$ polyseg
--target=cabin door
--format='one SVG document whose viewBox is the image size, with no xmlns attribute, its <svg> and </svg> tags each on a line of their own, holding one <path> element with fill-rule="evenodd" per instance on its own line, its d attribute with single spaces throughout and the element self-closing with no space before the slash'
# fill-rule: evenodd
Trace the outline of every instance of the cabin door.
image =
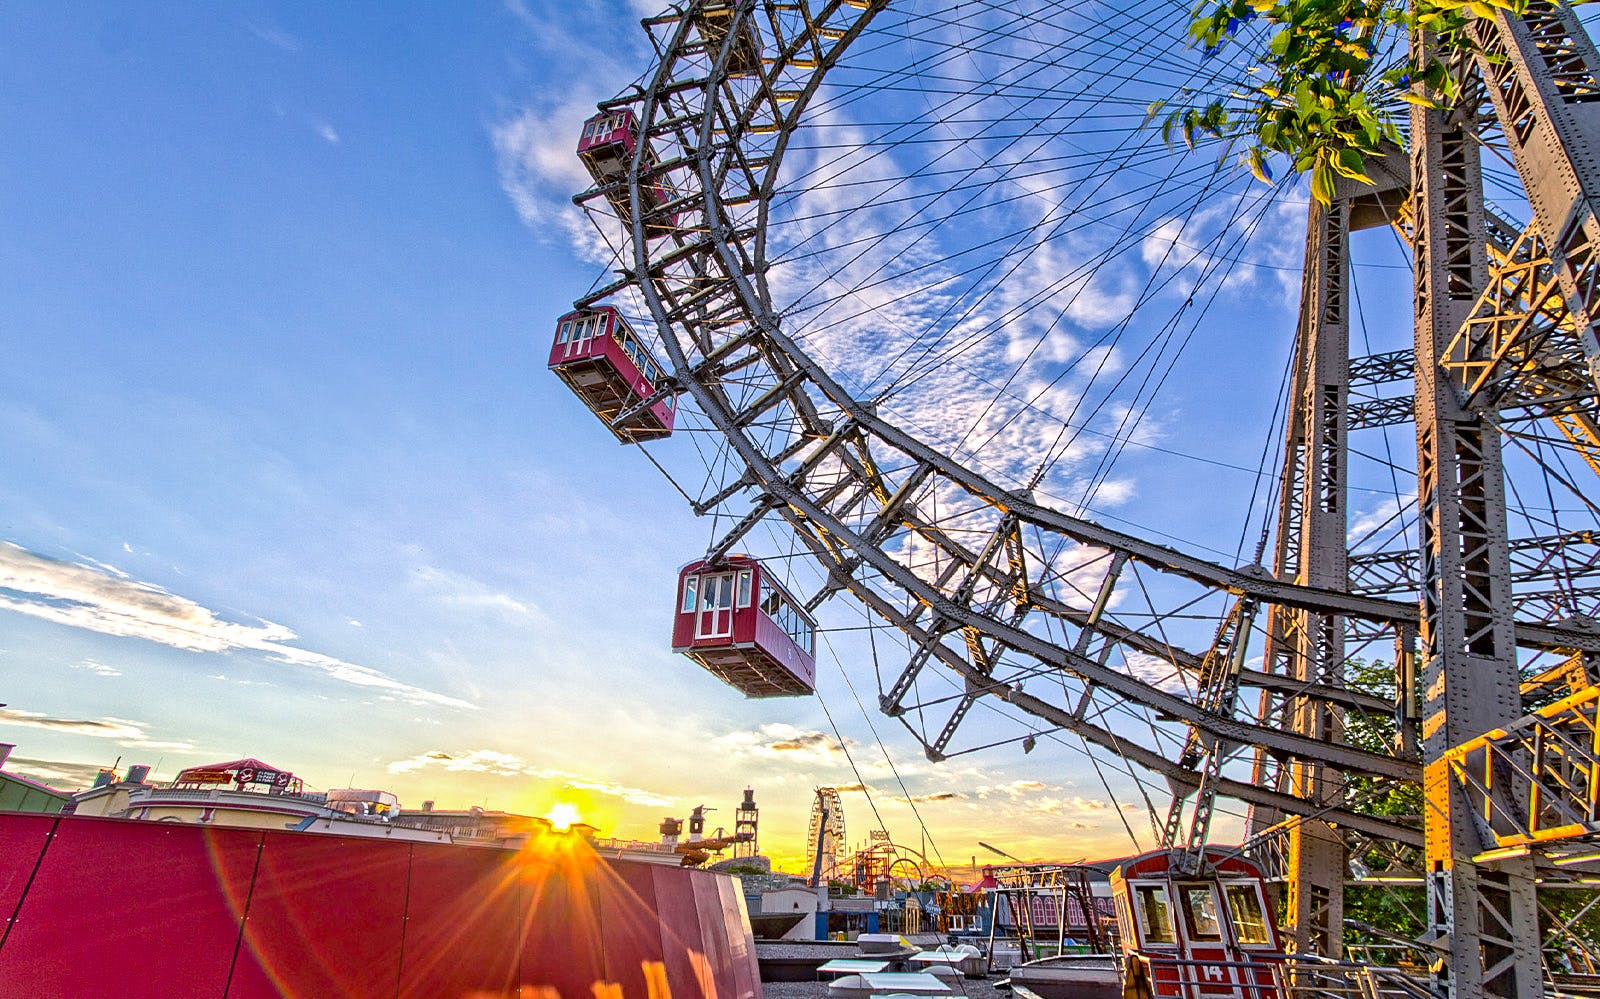
<svg viewBox="0 0 1600 999">
<path fill-rule="evenodd" d="M 701 596 L 696 625 L 696 639 L 717 639 L 731 637 L 733 628 L 735 573 L 729 572 L 705 574 L 700 577 Z"/>
<path fill-rule="evenodd" d="M 1186 978 L 1190 983 L 1187 995 L 1193 999 L 1246 999 L 1246 991 L 1240 984 L 1248 979 L 1248 971 L 1237 966 L 1241 956 L 1229 933 L 1218 885 L 1212 881 L 1180 882 L 1174 884 L 1186 939 L 1186 958 L 1193 963 Z"/>
<path fill-rule="evenodd" d="M 565 356 L 569 358 L 585 355 L 597 329 L 602 323 L 601 317 L 592 315 L 582 317 L 575 321 L 572 332 L 567 345 Z"/>
</svg>

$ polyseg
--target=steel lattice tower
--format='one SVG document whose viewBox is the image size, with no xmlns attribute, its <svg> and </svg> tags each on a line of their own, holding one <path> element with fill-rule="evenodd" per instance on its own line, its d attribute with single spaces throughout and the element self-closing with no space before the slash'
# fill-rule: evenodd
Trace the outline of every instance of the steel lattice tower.
<svg viewBox="0 0 1600 999">
<path fill-rule="evenodd" d="M 1344 474 L 1351 417 L 1349 331 L 1346 307 L 1350 232 L 1377 218 L 1408 230 L 1414 255 L 1416 318 L 1413 357 L 1356 358 L 1364 374 L 1404 367 L 1416 382 L 1412 412 L 1379 413 L 1372 405 L 1353 414 L 1364 427 L 1413 419 L 1417 437 L 1422 612 L 1415 638 L 1402 630 L 1396 648 L 1397 682 L 1420 693 L 1416 732 L 1424 763 L 1423 868 L 1433 938 L 1442 949 L 1434 980 L 1441 995 L 1535 996 L 1543 994 L 1535 850 L 1500 850 L 1485 809 L 1527 813 L 1532 783 L 1508 768 L 1478 789 L 1458 777 L 1462 746 L 1518 724 L 1525 714 L 1518 660 L 1499 410 L 1529 407 L 1553 422 L 1593 466 L 1600 444 L 1596 431 L 1595 266 L 1600 140 L 1600 59 L 1570 7 L 1542 4 L 1520 17 L 1503 12 L 1479 31 L 1485 52 L 1459 68 L 1469 97 L 1453 112 L 1417 106 L 1412 113 L 1409 179 L 1390 156 L 1374 188 L 1345 186 L 1330 206 L 1311 206 L 1291 414 L 1286 441 L 1276 571 L 1307 584 L 1346 589 L 1350 583 Z M 1305 821 L 1291 829 L 1287 865 L 1290 917 L 1300 949 L 1336 956 L 1347 855 L 1344 837 L 1323 822 Z M 1342 683 L 1344 624 L 1335 616 L 1293 610 L 1276 616 L 1270 627 L 1269 664 L 1303 682 Z M 1481 158 L 1482 132 L 1498 120 L 1536 216 L 1520 240 L 1485 209 Z M 1304 702 L 1277 709 L 1277 717 L 1307 736 L 1339 741 L 1339 710 Z M 1315 764 L 1301 764 L 1275 776 L 1298 796 L 1332 804 L 1343 800 Z M 1573 653 L 1586 683 L 1593 655 Z M 1516 250 L 1536 238 L 1546 252 Z M 1276 817 L 1263 811 L 1256 822 L 1264 828 Z"/>
</svg>

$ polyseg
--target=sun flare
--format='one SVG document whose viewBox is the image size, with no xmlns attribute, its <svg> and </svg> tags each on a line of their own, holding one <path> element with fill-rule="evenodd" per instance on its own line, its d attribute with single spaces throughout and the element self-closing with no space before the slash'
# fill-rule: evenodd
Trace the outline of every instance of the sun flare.
<svg viewBox="0 0 1600 999">
<path fill-rule="evenodd" d="M 581 822 L 581 816 L 576 806 L 565 802 L 555 803 L 545 817 L 551 822 L 553 829 L 557 832 L 566 832 L 574 825 Z"/>
</svg>

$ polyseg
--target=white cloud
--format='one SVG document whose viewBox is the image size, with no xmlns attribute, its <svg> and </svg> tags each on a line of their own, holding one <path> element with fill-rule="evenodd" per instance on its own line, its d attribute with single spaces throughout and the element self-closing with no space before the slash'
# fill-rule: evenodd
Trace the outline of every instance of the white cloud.
<svg viewBox="0 0 1600 999">
<path fill-rule="evenodd" d="M 998 785 L 981 785 L 974 789 L 974 793 L 980 798 L 1001 797 L 1009 798 L 1014 800 L 1036 795 L 1047 791 L 1062 790 L 1059 786 L 1032 779 L 1020 779 Z"/>
<path fill-rule="evenodd" d="M 547 624 L 551 619 L 536 604 L 468 576 L 428 566 L 415 569 L 412 577 L 418 584 L 433 594 L 442 602 L 452 606 L 493 611 L 512 616 L 530 618 Z M 351 622 L 359 627 L 359 622 Z"/>
<path fill-rule="evenodd" d="M 770 761 L 780 761 L 792 768 L 823 766 L 847 766 L 845 747 L 832 735 L 818 731 L 804 729 L 785 723 L 767 723 L 755 730 L 737 731 L 718 737 L 715 743 L 738 757 Z"/>
<path fill-rule="evenodd" d="M 140 740 L 145 739 L 144 723 L 132 720 L 109 717 L 90 719 L 70 719 L 53 717 L 42 713 L 10 708 L 0 708 L 0 724 L 18 728 L 32 728 L 62 734 L 115 739 Z"/>
<path fill-rule="evenodd" d="M 1125 669 L 1128 675 L 1139 681 L 1171 694 L 1186 694 L 1191 691 L 1186 675 L 1171 663 L 1156 656 L 1124 648 Z"/>
<path fill-rule="evenodd" d="M 1140 248 L 1141 260 L 1153 270 L 1173 270 L 1181 273 L 1174 286 L 1181 295 L 1190 293 L 1207 270 L 1221 268 L 1221 288 L 1238 290 L 1266 284 L 1276 288 L 1286 302 L 1298 300 L 1300 271 L 1292 266 L 1264 268 L 1253 260 L 1295 261 L 1304 248 L 1304 205 L 1274 200 L 1271 188 L 1251 187 L 1243 193 L 1193 212 L 1187 218 L 1165 217 L 1149 229 Z M 1222 259 L 1233 255 L 1247 245 L 1249 253 L 1236 259 Z M 1214 273 L 1207 280 L 1218 280 Z"/>
<path fill-rule="evenodd" d="M 158 740 L 149 738 L 143 722 L 112 717 L 89 719 L 56 718 L 42 713 L 15 709 L 0 709 L 0 725 L 22 728 L 31 728 L 61 734 L 116 740 L 118 745 L 126 748 L 186 752 L 195 751 L 195 744 L 185 741 Z"/>
<path fill-rule="evenodd" d="M 318 136 L 331 145 L 340 143 L 340 134 L 328 123 L 319 121 L 314 123 L 314 129 Z"/>
<path fill-rule="evenodd" d="M 1408 527 L 1412 519 L 1407 513 L 1416 509 L 1415 490 L 1408 490 L 1397 496 L 1384 497 L 1368 509 L 1353 516 L 1347 530 L 1347 542 L 1353 548 L 1361 547 L 1384 548 L 1403 528 Z"/>
<path fill-rule="evenodd" d="M 678 799 L 655 792 L 561 770 L 537 767 L 515 754 L 486 749 L 480 749 L 462 753 L 450 753 L 434 750 L 388 764 L 390 774 L 406 774 L 434 768 L 453 773 L 478 773 L 499 777 L 529 778 L 561 781 L 564 787 L 579 789 L 618 798 L 632 804 L 654 807 L 671 807 Z"/>
<path fill-rule="evenodd" d="M 312 669 L 340 682 L 389 692 L 410 701 L 460 708 L 473 708 L 468 702 L 404 683 L 374 669 L 287 644 L 298 638 L 291 629 L 265 620 L 253 625 L 226 621 L 194 601 L 173 594 L 159 586 L 113 575 L 93 566 L 47 558 L 10 543 L 0 542 L 0 608 L 68 626 L 119 637 L 137 638 L 192 652 L 258 652 L 277 662 Z"/>
<path fill-rule="evenodd" d="M 288 32 L 270 23 L 252 21 L 247 24 L 248 30 L 260 40 L 272 46 L 287 52 L 299 52 L 301 48 L 299 40 Z"/>
<path fill-rule="evenodd" d="M 12 756 L 6 761 L 5 770 L 9 773 L 16 773 L 61 789 L 75 789 L 89 786 L 99 774 L 100 767 L 96 765 Z"/>
<path fill-rule="evenodd" d="M 88 671 L 98 676 L 107 677 L 117 677 L 123 675 L 121 670 L 92 659 L 87 659 L 79 663 L 71 664 L 70 668 Z"/>
</svg>

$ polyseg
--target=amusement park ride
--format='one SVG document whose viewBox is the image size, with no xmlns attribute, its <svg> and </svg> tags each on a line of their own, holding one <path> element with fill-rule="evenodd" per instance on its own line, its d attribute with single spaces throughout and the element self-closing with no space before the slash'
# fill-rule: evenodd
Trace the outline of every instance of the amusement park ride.
<svg viewBox="0 0 1600 999">
<path fill-rule="evenodd" d="M 1600 345 L 1600 55 L 1571 7 L 1542 0 L 1477 21 L 1477 46 L 1456 63 L 1467 99 L 1451 110 L 1414 106 L 1408 146 L 1367 167 L 1372 184 L 1341 180 L 1329 205 L 1311 203 L 1273 522 L 1260 565 L 1226 566 L 1084 518 L 1084 505 L 1051 499 L 1046 463 L 1032 476 L 996 469 L 965 442 L 898 418 L 899 389 L 957 363 L 967 329 L 951 324 L 877 393 L 858 370 L 838 371 L 826 335 L 839 320 L 778 275 L 828 238 L 841 261 L 893 227 L 857 234 L 848 214 L 806 216 L 804 183 L 826 172 L 814 134 L 860 101 L 899 87 L 1001 92 L 1017 107 L 1093 88 L 1031 83 L 1046 62 L 1016 59 L 1024 83 L 965 78 L 954 62 L 922 60 L 899 78 L 872 60 L 917 40 L 950 45 L 935 29 L 965 22 L 939 5 L 860 0 L 691 0 L 643 23 L 658 61 L 640 85 L 601 105 L 579 148 L 596 186 L 577 197 L 606 235 L 620 234 L 618 275 L 561 318 L 550 363 L 622 441 L 642 441 L 692 429 L 719 439 L 706 486 L 691 503 L 726 528 L 682 574 L 673 647 L 753 697 L 813 690 L 815 609 L 847 592 L 904 648 L 905 666 L 881 689 L 880 708 L 916 734 L 933 761 L 952 755 L 975 707 L 1024 718 L 1026 744 L 1058 738 L 1164 780 L 1172 790 L 1160 871 L 1125 870 L 1123 903 L 1158 951 L 1173 899 L 1206 892 L 1204 932 L 1231 933 L 1240 950 L 1281 951 L 1266 906 L 1229 895 L 1234 873 L 1257 867 L 1286 891 L 1284 947 L 1305 959 L 1342 957 L 1346 880 L 1412 885 L 1425 900 L 1423 944 L 1436 995 L 1539 996 L 1555 969 L 1541 963 L 1545 890 L 1600 884 L 1600 687 L 1594 686 L 1600 602 Z M 1411 347 L 1357 355 L 1353 251 L 1366 231 L 1396 233 L 1413 264 Z M 1401 503 L 1385 542 L 1355 543 L 1351 480 L 1377 430 L 1415 424 L 1415 496 L 1397 482 L 1406 461 L 1380 460 Z M 875 209 L 905 201 L 903 274 L 931 265 L 912 252 L 929 229 L 960 214 L 916 185 L 945 181 L 951 198 L 979 197 L 975 172 L 952 167 L 871 179 Z M 733 553 L 754 530 L 779 522 L 820 571 L 815 593 L 776 584 L 769 565 Z M 1249 809 L 1241 858 L 1207 845 L 1212 815 L 1230 799 Z M 1134 2 L 1121 30 L 1184 10 Z M 1064 96 L 1037 120 L 1072 134 Z M 634 336 L 611 301 L 649 319 L 650 336 Z M 1510 191 L 1520 210 L 1487 203 L 1486 177 Z M 1257 971 L 1234 969 L 1226 995 L 1243 995 Z M 1552 939 L 1573 940 L 1564 919 L 1545 915 Z M 1166 917 L 1143 887 L 1165 881 Z M 1379 386 L 1410 381 L 1411 393 L 1384 397 Z M 1172 323 L 1195 323 L 1192 293 Z M 1352 670 L 1381 659 L 1376 681 Z M 903 150 L 885 140 L 863 160 Z M 1154 663 L 1184 684 L 1150 679 Z"/>
</svg>

